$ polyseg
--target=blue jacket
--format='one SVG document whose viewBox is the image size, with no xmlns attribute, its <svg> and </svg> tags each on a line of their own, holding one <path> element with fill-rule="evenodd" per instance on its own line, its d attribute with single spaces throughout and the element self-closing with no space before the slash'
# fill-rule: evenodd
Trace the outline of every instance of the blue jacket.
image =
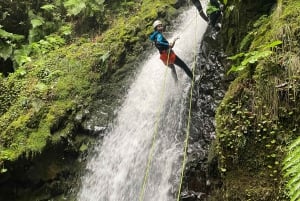
<svg viewBox="0 0 300 201">
<path fill-rule="evenodd" d="M 155 31 L 149 36 L 150 40 L 154 42 L 156 47 L 159 51 L 160 53 L 165 50 L 168 50 L 169 48 L 169 43 L 164 37 L 161 32 L 157 31 Z"/>
</svg>

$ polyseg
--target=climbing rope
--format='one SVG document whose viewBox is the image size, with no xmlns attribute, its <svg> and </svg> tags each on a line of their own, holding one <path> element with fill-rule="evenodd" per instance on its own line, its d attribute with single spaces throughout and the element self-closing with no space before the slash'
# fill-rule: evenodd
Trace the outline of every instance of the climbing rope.
<svg viewBox="0 0 300 201">
<path fill-rule="evenodd" d="M 194 82 L 195 76 L 194 78 L 195 73 L 196 55 L 196 43 L 195 43 L 194 54 L 194 58 L 192 71 L 193 75 L 192 84 L 190 90 L 189 109 L 187 124 L 186 135 L 184 146 L 184 152 L 182 164 L 181 171 L 180 181 L 178 189 L 177 200 L 178 201 L 180 200 L 180 196 L 182 187 L 183 180 L 185 167 L 186 166 L 187 156 L 188 143 L 190 134 L 190 126 L 191 118 L 192 100 L 194 84 Z M 194 18 L 196 19 L 196 27 L 198 24 L 197 16 Z M 195 33 L 195 40 L 196 42 L 196 31 Z M 197 12 L 196 14 L 197 15 Z"/>
<path fill-rule="evenodd" d="M 158 132 L 158 125 L 161 115 L 161 113 L 165 91 L 166 80 L 167 70 L 169 68 L 166 68 L 164 75 L 163 87 L 160 94 L 160 102 L 157 114 L 156 113 L 156 118 L 153 135 L 151 148 L 150 149 L 148 156 L 148 160 L 143 180 L 143 184 L 140 193 L 139 197 L 139 201 L 143 201 L 144 199 L 146 185 L 148 180 L 149 174 L 150 169 L 153 158 L 154 149 L 155 147 L 155 143 Z M 190 128 L 191 112 L 192 98 L 194 83 L 194 79 L 193 80 L 192 78 L 192 83 L 190 91 L 189 112 L 188 116 L 187 129 L 186 137 L 184 145 L 184 156 L 181 169 L 181 174 L 178 192 L 177 199 L 177 201 L 181 200 L 180 199 L 181 189 L 183 181 L 184 171 L 187 158 L 187 154 L 188 142 L 190 131 L 189 133 Z M 193 78 L 194 78 L 194 72 L 196 60 L 196 42 L 195 44 L 194 59 L 192 71 L 193 75 Z M 170 54 L 170 50 L 168 53 L 167 62 L 166 66 L 168 67 L 169 58 Z M 192 19 L 185 27 L 183 30 L 191 24 L 194 19 Z M 197 16 L 195 17 L 196 21 L 196 26 L 197 24 Z M 196 32 L 195 34 L 195 42 L 196 40 Z"/>
<path fill-rule="evenodd" d="M 168 54 L 166 67 L 167 67 L 164 73 L 163 87 L 162 88 L 160 95 L 159 102 L 160 102 L 158 110 L 157 110 L 155 123 L 153 135 L 151 148 L 149 153 L 148 156 L 148 161 L 146 167 L 142 188 L 140 192 L 139 201 L 143 201 L 145 192 L 146 185 L 148 180 L 149 174 L 150 169 L 153 158 L 154 149 L 155 147 L 155 143 L 158 132 L 158 125 L 161 115 L 161 111 L 162 109 L 164 96 L 165 92 L 166 78 L 168 67 L 169 58 L 170 54 L 171 51 L 168 51 Z"/>
</svg>

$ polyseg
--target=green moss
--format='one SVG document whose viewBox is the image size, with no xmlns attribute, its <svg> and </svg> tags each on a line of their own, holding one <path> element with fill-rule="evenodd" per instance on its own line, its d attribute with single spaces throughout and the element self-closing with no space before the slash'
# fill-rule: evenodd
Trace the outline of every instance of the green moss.
<svg viewBox="0 0 300 201">
<path fill-rule="evenodd" d="M 42 152 L 47 145 L 58 142 L 63 138 L 72 138 L 74 127 L 75 114 L 91 103 L 92 100 L 101 87 L 102 82 L 112 79 L 112 82 L 117 81 L 115 88 L 124 83 L 125 73 L 129 67 L 123 64 L 140 54 L 149 45 L 148 34 L 153 31 L 152 22 L 158 18 L 164 18 L 168 21 L 176 13 L 171 4 L 176 4 L 176 0 L 152 1 L 148 0 L 141 3 L 127 3 L 121 5 L 117 2 L 109 7 L 107 13 L 114 13 L 114 19 L 108 16 L 104 18 L 112 20 L 107 31 L 99 33 L 92 33 L 93 37 L 87 36 L 76 38 L 73 43 L 60 48 L 36 58 L 31 62 L 21 67 L 7 78 L 0 78 L 0 145 L 0 165 L 6 161 L 14 161 L 23 155 L 30 156 Z M 98 95 L 106 99 L 109 93 L 121 95 L 115 89 L 102 90 L 103 94 Z M 118 100 L 109 97 L 111 104 Z M 110 10 L 114 5 L 118 10 Z"/>
<path fill-rule="evenodd" d="M 253 172 L 252 174 L 249 174 L 241 169 L 240 170 L 228 173 L 226 182 L 224 184 L 226 191 L 225 189 L 224 196 L 225 200 L 238 201 L 236 200 L 258 201 L 264 201 L 275 200 L 276 198 L 276 193 L 274 188 L 272 184 L 265 181 L 264 175 L 258 175 Z"/>
<path fill-rule="evenodd" d="M 238 76 L 231 85 L 217 111 L 216 117 L 217 123 L 217 152 L 219 159 L 220 172 L 222 173 L 224 185 L 221 189 L 224 200 L 287 200 L 283 186 L 284 181 L 280 173 L 282 165 L 282 161 L 285 154 L 287 144 L 299 134 L 298 130 L 300 110 L 299 98 L 300 87 L 298 65 L 299 67 L 299 58 L 295 55 L 299 55 L 299 2 L 290 1 L 286 0 L 278 3 L 269 17 L 263 19 L 263 23 L 259 20 L 253 22 L 254 30 L 250 32 L 254 39 L 249 46 L 250 39 L 246 36 L 240 45 L 243 49 L 248 47 L 250 51 L 279 39 L 283 43 L 278 47 L 272 49 L 273 53 L 271 57 L 262 60 L 251 66 Z M 244 178 L 246 178 L 244 184 L 240 181 Z M 232 30 L 230 26 L 227 30 Z"/>
</svg>

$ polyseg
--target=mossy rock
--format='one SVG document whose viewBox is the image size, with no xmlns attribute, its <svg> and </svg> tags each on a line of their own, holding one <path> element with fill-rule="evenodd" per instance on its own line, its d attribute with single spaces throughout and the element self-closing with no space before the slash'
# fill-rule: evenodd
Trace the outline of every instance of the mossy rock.
<svg viewBox="0 0 300 201">
<path fill-rule="evenodd" d="M 122 83 L 131 74 L 125 75 L 128 69 L 126 63 L 130 62 L 149 46 L 148 35 L 153 30 L 152 23 L 156 18 L 163 18 L 167 19 L 177 14 L 174 7 L 176 0 L 166 0 L 164 1 L 145 1 L 131 5 L 134 12 L 117 16 L 107 31 L 92 37 L 82 37 L 74 38 L 74 43 L 70 44 L 38 57 L 31 62 L 19 68 L 16 72 L 5 78 L 1 77 L 0 114 L 0 165 L 3 166 L 5 161 L 13 161 L 22 155 L 34 152 L 41 153 L 46 145 L 56 143 L 65 138 L 73 139 L 74 130 L 79 122 L 75 121 L 76 114 L 88 107 L 98 95 L 99 89 L 103 84 L 117 82 Z M 110 97 L 109 93 L 117 93 L 118 86 L 111 91 L 106 90 L 102 98 Z M 111 102 L 113 104 L 120 101 L 116 99 Z"/>
<path fill-rule="evenodd" d="M 253 30 L 250 29 L 252 41 L 249 40 L 249 35 L 244 34 L 244 30 L 239 29 L 244 25 L 237 25 L 238 30 L 233 30 L 231 25 L 225 25 L 224 32 L 231 30 L 233 36 L 243 36 L 233 42 L 228 35 L 224 35 L 228 42 L 227 53 L 236 53 L 236 47 L 242 47 L 243 51 L 253 51 L 276 40 L 283 41 L 282 45 L 272 49 L 272 56 L 268 57 L 249 65 L 242 71 L 235 74 L 236 78 L 231 84 L 222 102 L 219 106 L 216 117 L 217 123 L 217 154 L 219 158 L 219 169 L 223 176 L 222 198 L 226 200 L 288 200 L 283 187 L 284 179 L 281 174 L 282 161 L 286 153 L 286 146 L 300 133 L 296 128 L 299 124 L 299 98 L 300 87 L 299 82 L 299 71 L 295 70 L 299 59 L 294 55 L 299 55 L 299 2 L 283 0 L 271 7 L 272 13 L 262 18 L 254 13 L 255 18 L 247 16 L 242 9 L 233 10 L 239 7 L 247 8 L 247 1 L 242 1 L 238 4 L 229 3 L 234 7 L 232 11 L 242 19 L 234 19 L 231 23 L 236 25 L 240 22 L 253 25 Z"/>
</svg>

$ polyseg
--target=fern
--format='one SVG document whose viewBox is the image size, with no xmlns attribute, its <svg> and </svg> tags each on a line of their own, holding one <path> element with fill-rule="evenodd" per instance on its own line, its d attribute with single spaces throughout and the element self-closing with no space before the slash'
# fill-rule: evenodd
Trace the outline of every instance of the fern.
<svg viewBox="0 0 300 201">
<path fill-rule="evenodd" d="M 71 16 L 76 16 L 83 11 L 86 7 L 86 3 L 84 1 L 80 0 L 69 0 L 65 2 L 64 1 L 64 5 L 67 10 L 68 15 Z"/>
<path fill-rule="evenodd" d="M 224 0 L 222 1 L 224 5 L 227 5 L 227 0 Z"/>
<path fill-rule="evenodd" d="M 43 6 L 40 8 L 47 11 L 52 11 L 57 7 L 55 5 L 51 4 L 47 4 Z"/>
<path fill-rule="evenodd" d="M 206 11 L 207 15 L 213 14 L 212 13 L 220 10 L 220 9 L 212 5 L 210 4 L 212 3 L 208 3 Z"/>
<path fill-rule="evenodd" d="M 12 45 L 5 43 L 1 44 L 0 42 L 0 49 L 1 47 L 0 52 L 0 58 L 3 58 L 5 60 L 11 56 L 13 52 L 13 48 Z"/>
<path fill-rule="evenodd" d="M 236 72 L 244 70 L 249 64 L 253 64 L 262 59 L 269 57 L 273 52 L 273 48 L 277 46 L 283 42 L 278 40 L 268 44 L 258 47 L 258 50 L 245 53 L 242 52 L 227 58 L 233 61 L 235 61 L 236 64 L 231 66 L 230 70 L 226 73 L 228 74 L 232 72 Z"/>
<path fill-rule="evenodd" d="M 283 162 L 284 165 L 283 170 L 285 172 L 284 177 L 288 179 L 288 183 L 286 184 L 286 188 L 288 189 L 291 201 L 300 201 L 300 145 L 300 137 L 299 137 L 288 147 L 289 151 L 284 161 Z"/>
<path fill-rule="evenodd" d="M 29 55 L 31 51 L 28 45 L 22 45 L 22 48 L 20 48 L 14 51 L 14 55 L 13 59 L 18 66 L 21 66 L 23 64 L 31 61 L 31 57 L 30 59 Z"/>
<path fill-rule="evenodd" d="M 79 14 L 83 14 L 90 17 L 97 15 L 97 14 L 102 12 L 104 9 L 104 0 L 66 0 L 68 1 L 64 2 L 64 6 L 67 10 L 67 15 L 72 16 L 78 16 Z"/>
<path fill-rule="evenodd" d="M 3 27 L 0 25 L 0 38 L 7 40 L 14 41 L 20 41 L 24 39 L 24 36 L 23 35 L 15 34 L 8 32 L 1 28 Z"/>
<path fill-rule="evenodd" d="M 1 28 L 3 27 L 0 24 L 0 58 L 2 58 L 5 60 L 10 57 L 12 56 L 14 47 L 15 47 L 18 42 L 24 39 L 24 36 L 22 35 L 15 34 L 8 32 Z"/>
</svg>

